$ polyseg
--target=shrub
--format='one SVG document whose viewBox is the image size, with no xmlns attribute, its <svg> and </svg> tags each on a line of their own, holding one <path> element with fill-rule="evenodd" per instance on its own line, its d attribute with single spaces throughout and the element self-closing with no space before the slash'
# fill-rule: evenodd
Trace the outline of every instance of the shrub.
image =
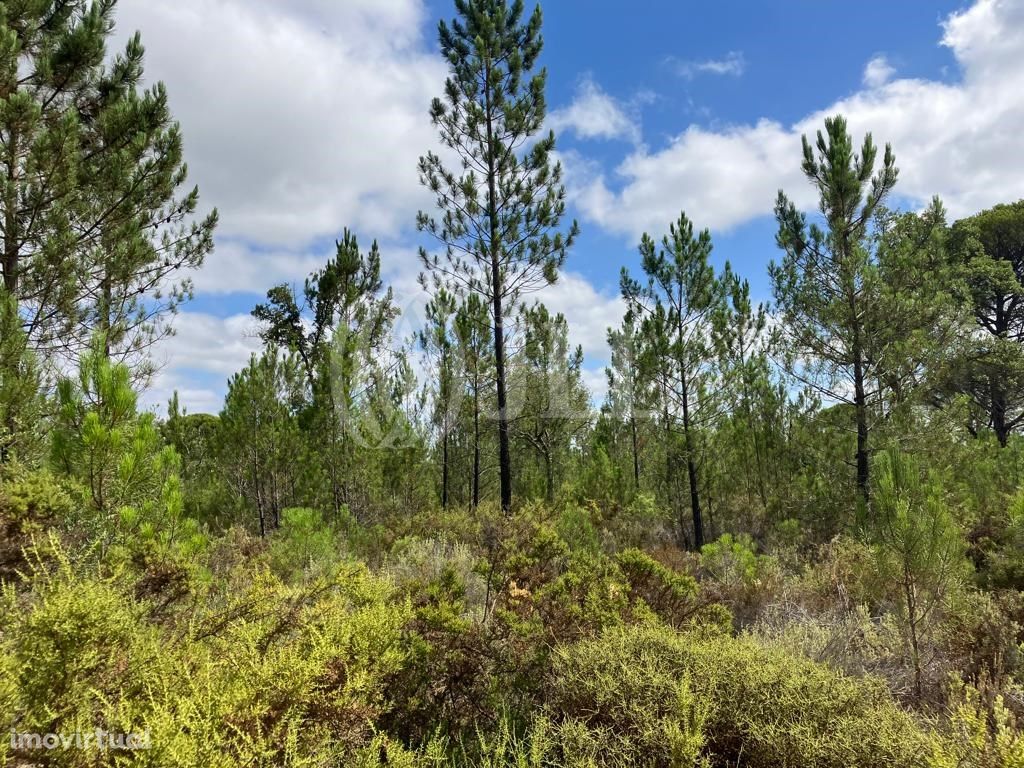
<svg viewBox="0 0 1024 768">
<path fill-rule="evenodd" d="M 926 763 L 928 768 L 1024 768 L 1024 739 L 1016 729 L 1014 720 L 1004 705 L 1001 697 L 996 697 L 991 708 L 985 706 L 977 689 L 960 686 L 957 691 L 958 701 L 951 706 L 948 723 L 942 733 L 936 737 Z"/>
<path fill-rule="evenodd" d="M 656 744 L 636 736 L 635 731 L 650 733 L 666 727 L 659 719 L 679 717 L 666 707 L 671 700 L 668 685 L 687 681 L 689 701 L 697 702 L 677 724 L 687 743 L 696 743 L 695 723 L 703 723 L 704 752 L 715 765 L 743 765 L 753 768 L 882 766 L 919 766 L 926 744 L 925 736 L 895 704 L 880 681 L 847 677 L 819 664 L 761 646 L 751 639 L 737 639 L 715 632 L 676 633 L 664 628 L 648 626 L 611 630 L 598 639 L 586 641 L 559 651 L 552 696 L 553 709 L 601 713 L 585 722 L 609 730 L 608 738 L 619 737 L 654 765 L 669 758 Z M 615 703 L 594 691 L 627 691 L 642 698 L 656 695 L 663 700 L 658 705 L 630 707 L 633 713 L 615 710 Z M 651 717 L 645 723 L 628 719 Z"/>
<path fill-rule="evenodd" d="M 348 567 L 331 577 L 287 585 L 267 570 L 251 569 L 233 579 L 233 586 L 216 585 L 205 602 L 161 625 L 148 622 L 145 606 L 133 598 L 131 584 L 93 574 L 58 551 L 59 568 L 36 574 L 30 594 L 5 593 L 4 615 L 11 617 L 0 636 L 0 702 L 8 719 L 25 732 L 107 731 L 125 733 L 149 732 L 152 748 L 132 754 L 132 764 L 165 768 L 204 766 L 367 764 L 375 740 L 374 724 L 389 706 L 386 681 L 406 660 L 400 632 L 409 611 L 387 583 L 372 577 L 362 567 Z M 79 767 L 98 765 L 96 751 L 73 750 L 46 754 L 48 765 Z M 16 765 L 39 756 L 13 755 Z"/>
<path fill-rule="evenodd" d="M 678 572 L 662 564 L 641 550 L 630 549 L 617 554 L 615 560 L 629 585 L 632 598 L 651 609 L 659 618 L 674 628 L 679 628 L 690 622 L 709 622 L 724 626 L 731 626 L 731 615 L 721 605 L 708 605 L 707 601 L 700 598 L 696 580 L 688 574 Z M 636 606 L 633 614 L 638 613 Z"/>
<path fill-rule="evenodd" d="M 286 508 L 281 513 L 281 528 L 272 535 L 269 550 L 270 564 L 274 571 L 285 579 L 300 579 L 308 569 L 320 572 L 327 572 L 341 560 L 341 542 L 333 527 L 325 523 L 319 511 L 307 508 Z"/>
<path fill-rule="evenodd" d="M 733 612 L 737 624 L 742 627 L 751 623 L 762 609 L 772 600 L 781 585 L 781 573 L 775 558 L 756 554 L 755 542 L 747 535 L 734 536 L 725 534 L 716 541 L 705 545 L 701 550 L 700 571 L 706 577 L 703 585 L 709 593 L 723 603 Z"/>
<path fill-rule="evenodd" d="M 554 738 L 567 765 L 676 767 L 696 765 L 704 744 L 704 706 L 692 690 L 688 677 L 673 665 L 673 659 L 653 646 L 644 647 L 633 642 L 636 632 L 613 631 L 599 641 L 589 641 L 561 649 L 553 659 L 548 705 L 548 711 L 554 725 Z"/>
<path fill-rule="evenodd" d="M 47 528 L 65 525 L 71 517 L 74 508 L 73 489 L 67 484 L 46 471 L 15 472 L 13 478 L 0 486 L 0 582 L 13 580 L 19 571 L 26 569 L 25 552 Z"/>
</svg>

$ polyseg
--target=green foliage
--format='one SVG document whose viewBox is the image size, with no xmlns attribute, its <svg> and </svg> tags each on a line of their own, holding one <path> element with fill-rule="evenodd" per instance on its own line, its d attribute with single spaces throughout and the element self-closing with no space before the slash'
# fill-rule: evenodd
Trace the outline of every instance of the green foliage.
<svg viewBox="0 0 1024 768">
<path fill-rule="evenodd" d="M 35 545 L 45 543 L 47 529 L 65 529 L 73 520 L 82 490 L 46 471 L 26 471 L 16 468 L 12 473 L 12 477 L 0 483 L 0 583 L 11 580 L 30 572 L 26 555 Z"/>
<path fill-rule="evenodd" d="M 898 174 L 890 145 L 886 145 L 881 167 L 875 174 L 877 149 L 868 133 L 858 154 L 843 116 L 825 119 L 825 133 L 817 133 L 816 147 L 804 136 L 802 170 L 819 195 L 819 209 L 828 229 L 812 224 L 781 191 L 776 203 L 777 243 L 786 253 L 781 264 L 772 264 L 769 269 L 780 320 L 775 330 L 784 346 L 788 370 L 796 379 L 833 400 L 852 404 L 857 443 L 855 456 L 857 488 L 866 503 L 869 493 L 869 437 L 881 389 L 874 389 L 876 381 L 885 380 L 874 350 L 885 345 L 891 318 L 874 311 L 879 287 L 877 258 L 870 248 L 869 227 L 873 217 L 893 188 Z"/>
<path fill-rule="evenodd" d="M 717 278 L 709 262 L 712 246 L 710 233 L 706 229 L 695 235 L 693 223 L 682 212 L 677 222 L 672 223 L 660 249 L 649 235 L 644 234 L 639 247 L 646 283 L 635 280 L 624 267 L 620 279 L 621 290 L 630 316 L 639 319 L 643 347 L 642 358 L 649 377 L 661 390 L 662 428 L 669 434 L 679 430 L 682 440 L 682 456 L 675 455 L 671 440 L 666 440 L 665 452 L 667 496 L 670 506 L 678 507 L 680 542 L 687 543 L 689 535 L 682 505 L 673 490 L 676 459 L 685 461 L 694 548 L 698 550 L 705 544 L 704 520 L 701 508 L 699 466 L 702 462 L 699 432 L 713 423 L 718 407 L 711 341 L 714 317 L 724 298 L 723 283 Z"/>
<path fill-rule="evenodd" d="M 153 373 L 146 354 L 191 288 L 176 270 L 198 266 L 210 250 L 216 215 L 196 222 L 197 193 L 183 193 L 182 139 L 160 84 L 144 91 L 140 38 L 108 55 L 116 0 L 24 0 L 0 4 L 0 275 L 0 719 L 21 731 L 145 731 L 153 748 L 128 756 L 62 748 L 40 755 L 0 738 L 0 765 L 349 766 L 360 768 L 622 768 L 740 766 L 1024 767 L 1018 711 L 1024 689 L 1024 437 L 1023 203 L 996 206 L 949 227 L 940 201 L 912 214 L 883 207 L 898 177 L 890 148 L 880 157 L 869 133 L 858 151 L 841 116 L 803 146 L 802 171 L 819 195 L 819 215 L 805 215 L 781 192 L 776 207 L 782 261 L 769 269 L 777 306 L 760 305 L 732 265 L 712 266 L 712 238 L 682 215 L 660 242 L 642 236 L 639 279 L 622 270 L 625 317 L 609 333 L 608 397 L 595 418 L 582 357 L 565 317 L 524 299 L 556 281 L 578 229 L 562 226 L 567 198 L 547 121 L 539 7 L 528 14 L 521 0 L 455 0 L 456 20 L 438 27 L 449 78 L 429 114 L 456 166 L 428 152 L 418 170 L 439 211 L 416 218 L 439 252 L 422 251 L 427 324 L 410 339 L 396 336 L 397 309 L 376 242 L 365 252 L 346 228 L 329 260 L 298 288 L 278 284 L 254 311 L 265 348 L 231 379 L 220 416 L 186 414 L 175 394 L 164 422 L 139 410 L 135 383 Z M 423 353 L 430 379 L 416 382 L 414 349 Z M 49 381 L 73 362 L 78 375 Z"/>
<path fill-rule="evenodd" d="M 979 426 L 992 429 L 1001 445 L 1006 446 L 1009 437 L 1024 421 L 1024 405 L 1019 394 L 1024 377 L 1024 288 L 1021 277 L 1024 266 L 1024 200 L 1011 204 L 999 205 L 956 223 L 952 233 L 952 251 L 962 267 L 977 332 L 961 334 L 948 370 L 948 386 L 954 391 L 964 394 L 980 412 Z"/>
<path fill-rule="evenodd" d="M 739 625 L 749 623 L 759 610 L 767 603 L 779 584 L 778 562 L 772 557 L 757 554 L 754 543 L 746 533 L 734 538 L 731 534 L 724 534 L 719 540 L 705 545 L 701 551 L 700 569 L 711 576 L 716 597 L 731 609 Z"/>
<path fill-rule="evenodd" d="M 523 295 L 554 283 L 579 230 L 574 221 L 566 233 L 556 231 L 565 213 L 566 199 L 561 166 L 551 161 L 556 139 L 553 132 L 538 136 L 546 117 L 545 70 L 533 73 L 543 46 L 541 9 L 538 5 L 524 22 L 522 1 L 509 5 L 506 0 L 467 0 L 456 4 L 457 19 L 439 24 L 440 52 L 450 67 L 443 98 L 434 98 L 429 113 L 443 144 L 461 158 L 458 171 L 450 170 L 439 155 L 430 152 L 419 160 L 420 181 L 435 196 L 439 219 L 421 211 L 417 217 L 418 229 L 431 235 L 445 250 L 432 256 L 422 247 L 419 255 L 435 287 L 445 286 L 454 292 L 479 296 L 488 308 L 493 335 L 498 431 L 499 492 L 503 510 L 510 512 L 512 497 L 506 362 L 506 319 Z"/>
<path fill-rule="evenodd" d="M 272 569 L 284 579 L 300 578 L 310 569 L 329 572 L 342 558 L 340 537 L 331 525 L 327 524 L 318 510 L 303 508 L 287 508 L 281 511 L 281 526 L 272 539 L 268 552 Z"/>
<path fill-rule="evenodd" d="M 16 301 L 0 286 L 0 466 L 17 457 L 27 460 L 35 459 L 42 442 L 39 425 L 42 412 L 40 371 L 37 360 L 28 348 L 28 338 L 22 329 Z"/>
<path fill-rule="evenodd" d="M 105 333 L 108 353 L 135 362 L 133 373 L 143 375 L 151 370 L 142 361 L 153 341 L 170 332 L 167 319 L 191 293 L 190 281 L 179 278 L 179 270 L 199 267 L 212 249 L 216 212 L 197 222 L 198 190 L 183 188 L 187 178 L 181 130 L 170 114 L 167 92 L 161 82 L 144 89 L 143 48 L 139 34 L 130 35 L 121 51 L 111 53 L 108 48 L 114 29 L 115 0 L 4 3 L 0 13 L 0 131 L 6 138 L 0 166 L 0 217 L 4 222 L 4 247 L 0 265 L 5 291 L 15 299 L 30 334 L 29 348 L 47 354 L 87 352 L 94 331 Z"/>
<path fill-rule="evenodd" d="M 553 735 L 566 765 L 675 767 L 697 765 L 705 743 L 704 728 L 708 703 L 693 691 L 688 676 L 681 674 L 671 655 L 637 641 L 642 635 L 614 632 L 596 641 L 590 641 L 558 650 L 552 664 L 548 710 L 553 721 Z"/>
<path fill-rule="evenodd" d="M 60 380 L 57 391 L 59 409 L 52 434 L 51 464 L 57 469 L 82 483 L 89 492 L 92 509 L 98 514 L 97 524 L 108 527 L 113 513 L 127 506 L 138 506 L 166 492 L 165 486 L 177 470 L 178 459 L 173 449 L 163 444 L 152 413 L 137 413 L 137 397 L 130 384 L 130 371 L 125 364 L 113 364 L 105 354 L 102 337 L 98 337 L 91 352 L 83 356 L 78 379 L 65 378 Z"/>
<path fill-rule="evenodd" d="M 354 566 L 327 578 L 289 586 L 259 568 L 235 574 L 235 589 L 222 600 L 169 617 L 162 626 L 146 622 L 145 604 L 133 599 L 129 584 L 85 572 L 82 564 L 61 555 L 58 568 L 35 576 L 32 593 L 5 607 L 12 619 L 0 637 L 0 700 L 23 732 L 106 731 L 148 733 L 152 747 L 136 754 L 142 765 L 171 766 L 280 764 L 309 765 L 368 758 L 365 748 L 377 744 L 371 723 L 386 707 L 386 680 L 404 661 L 399 631 L 409 614 L 387 585 Z M 56 765 L 78 766 L 96 754 L 71 750 L 52 756 Z"/>
<path fill-rule="evenodd" d="M 875 531 L 880 571 L 889 575 L 900 586 L 903 620 L 905 624 L 908 644 L 915 672 L 915 687 L 918 698 L 923 694 L 921 636 L 933 611 L 940 608 L 949 593 L 957 588 L 965 573 L 964 546 L 962 537 L 941 496 L 941 487 L 933 480 L 924 477 L 918 464 L 910 456 L 887 450 L 876 457 L 876 497 L 874 501 Z"/>
<path fill-rule="evenodd" d="M 509 390 L 511 412 L 517 415 L 512 424 L 512 434 L 516 449 L 518 484 L 525 489 L 536 488 L 539 492 L 531 493 L 553 503 L 557 489 L 563 485 L 572 464 L 575 443 L 589 424 L 590 410 L 588 393 L 582 383 L 583 348 L 570 349 L 567 322 L 562 314 L 553 315 L 540 303 L 522 309 L 519 318 L 523 340 L 522 350 L 512 361 Z"/>
<path fill-rule="evenodd" d="M 642 719 L 674 700 L 667 692 L 687 680 L 690 700 L 698 703 L 706 752 L 714 764 L 760 766 L 919 766 L 927 740 L 911 718 L 897 708 L 877 681 L 848 678 L 820 665 L 759 646 L 754 641 L 716 634 L 677 634 L 664 629 L 640 627 L 610 632 L 598 640 L 587 641 L 561 652 L 560 669 L 571 670 L 573 681 L 593 679 L 609 693 L 632 677 L 643 680 L 647 674 L 661 679 L 661 705 L 649 705 L 634 716 Z M 677 724 L 686 729 L 686 720 Z"/>
<path fill-rule="evenodd" d="M 230 379 L 224 407 L 219 418 L 220 430 L 221 464 L 228 483 L 243 503 L 249 524 L 256 523 L 260 535 L 279 525 L 281 509 L 299 503 L 299 462 L 302 456 L 296 412 L 301 403 L 301 380 L 295 359 L 272 351 L 258 358 L 253 355 L 247 368 Z"/>
<path fill-rule="evenodd" d="M 984 704 L 978 690 L 960 685 L 958 699 L 952 708 L 948 724 L 942 736 L 936 740 L 925 764 L 930 768 L 1021 768 L 1024 764 L 1024 740 L 1015 726 L 1014 718 L 1005 705 L 1001 696 L 996 696 L 990 708 Z"/>
</svg>

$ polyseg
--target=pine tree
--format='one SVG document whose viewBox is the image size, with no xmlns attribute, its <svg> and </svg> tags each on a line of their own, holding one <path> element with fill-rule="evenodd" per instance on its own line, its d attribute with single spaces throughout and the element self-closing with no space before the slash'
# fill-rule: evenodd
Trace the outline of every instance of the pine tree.
<svg viewBox="0 0 1024 768">
<path fill-rule="evenodd" d="M 0 287 L 0 467 L 16 457 L 24 459 L 30 456 L 39 443 L 40 431 L 39 426 L 42 413 L 41 380 L 37 362 L 33 353 L 28 348 L 15 301 Z"/>
<path fill-rule="evenodd" d="M 51 462 L 59 470 L 81 481 L 89 492 L 93 509 L 105 517 L 125 506 L 142 504 L 156 497 L 170 472 L 178 469 L 178 458 L 171 447 L 164 445 L 152 413 L 137 413 L 137 393 L 132 389 L 129 368 L 124 364 L 113 364 L 106 353 L 106 341 L 98 335 L 88 353 L 82 356 L 78 376 L 61 378 L 57 386 L 57 409 L 51 439 Z"/>
<path fill-rule="evenodd" d="M 894 155 L 887 144 L 879 173 L 874 172 L 877 150 L 868 133 L 858 156 L 842 116 L 825 120 L 825 133 L 817 132 L 816 150 L 804 136 L 802 171 L 819 192 L 819 210 L 826 228 L 810 223 L 780 191 L 776 205 L 779 247 L 786 253 L 781 264 L 771 264 L 770 273 L 781 322 L 778 327 L 787 342 L 789 372 L 828 399 L 852 404 L 857 438 L 855 461 L 857 491 L 865 504 L 870 496 L 869 469 L 872 398 L 880 395 L 874 383 L 878 381 L 869 354 L 871 328 L 867 324 L 867 308 L 878 291 L 877 261 L 870 248 L 869 230 L 872 218 L 897 181 Z"/>
<path fill-rule="evenodd" d="M 677 223 L 672 224 L 659 249 L 652 238 L 645 233 L 640 244 L 643 271 L 648 279 L 645 283 L 634 280 L 624 268 L 620 281 L 623 296 L 632 311 L 645 316 L 645 335 L 663 350 L 662 377 L 664 381 L 666 429 L 670 430 L 672 421 L 668 417 L 669 400 L 678 409 L 680 416 L 695 548 L 703 547 L 705 539 L 701 500 L 701 481 L 698 475 L 699 431 L 712 425 L 716 412 L 716 403 L 711 384 L 714 375 L 712 339 L 713 320 L 723 300 L 722 286 L 709 262 L 712 246 L 710 234 L 706 229 L 695 236 L 693 223 L 682 213 Z M 685 524 L 680 519 L 680 534 L 685 535 Z"/>
<path fill-rule="evenodd" d="M 908 455 L 890 450 L 882 452 L 874 459 L 876 488 L 875 504 L 877 516 L 873 530 L 881 574 L 888 575 L 900 590 L 902 616 L 914 674 L 916 696 L 920 700 L 923 692 L 922 669 L 922 644 L 931 616 L 957 585 L 970 572 L 964 557 L 965 542 L 942 496 L 942 489 L 935 479 L 926 476 L 917 461 Z"/>
<path fill-rule="evenodd" d="M 472 461 L 470 499 L 472 508 L 476 509 L 480 502 L 482 469 L 481 462 L 482 439 L 481 418 L 484 406 L 485 391 L 493 375 L 493 348 L 488 306 L 478 293 L 468 295 L 458 308 L 454 323 L 454 328 L 458 351 L 457 356 L 463 366 L 469 405 L 471 409 L 471 429 Z"/>
<path fill-rule="evenodd" d="M 714 319 L 714 337 L 718 353 L 723 385 L 728 391 L 728 400 L 732 407 L 733 425 L 739 427 L 744 463 L 744 482 L 749 492 L 751 475 L 754 475 L 754 486 L 762 508 L 766 510 L 768 505 L 768 481 L 766 475 L 766 439 L 762 422 L 756 413 L 758 405 L 772 400 L 771 374 L 767 354 L 767 309 L 762 302 L 755 307 L 751 299 L 749 281 L 739 278 L 727 262 L 721 280 L 726 299 L 719 307 Z"/>
<path fill-rule="evenodd" d="M 438 155 L 429 153 L 419 161 L 420 181 L 437 196 L 440 219 L 420 212 L 417 227 L 435 237 L 445 250 L 441 255 L 420 254 L 425 268 L 457 292 L 482 294 L 490 306 L 493 335 L 498 421 L 500 495 L 502 510 L 511 510 L 512 485 L 507 388 L 506 317 L 523 295 L 554 282 L 578 230 L 574 221 L 566 234 L 554 233 L 566 209 L 560 166 L 550 164 L 555 134 L 537 137 L 545 118 L 545 70 L 532 74 L 542 47 L 540 7 L 523 23 L 523 0 L 456 0 L 457 19 L 438 25 L 441 50 L 450 67 L 444 97 L 433 100 L 430 114 L 444 145 L 461 158 L 461 171 L 449 170 Z"/>
<path fill-rule="evenodd" d="M 583 356 L 581 347 L 572 348 L 569 342 L 567 321 L 562 314 L 552 315 L 543 304 L 521 308 L 519 322 L 524 341 L 522 350 L 513 361 L 510 394 L 513 436 L 523 443 L 524 450 L 517 456 L 535 455 L 540 463 L 545 500 L 550 503 L 554 501 L 556 487 L 564 473 L 568 458 L 579 435 L 590 423 L 589 394 L 583 385 L 581 375 Z"/>
<path fill-rule="evenodd" d="M 266 303 L 258 305 L 251 314 L 261 323 L 260 335 L 266 344 L 295 353 L 303 371 L 308 405 L 302 415 L 302 427 L 322 436 L 317 454 L 330 488 L 331 504 L 337 516 L 344 504 L 350 503 L 354 477 L 356 426 L 368 386 L 377 375 L 370 376 L 390 355 L 390 333 L 397 311 L 393 305 L 391 288 L 385 290 L 380 276 L 381 256 L 376 241 L 366 253 L 361 253 L 356 236 L 346 229 L 337 244 L 334 257 L 304 282 L 301 305 L 292 287 L 282 283 L 268 291 Z"/>
<path fill-rule="evenodd" d="M 426 327 L 417 334 L 420 346 L 436 366 L 435 384 L 433 394 L 433 421 L 436 428 L 441 446 L 441 501 L 443 510 L 448 508 L 450 491 L 450 444 L 455 423 L 456 411 L 459 405 L 457 394 L 459 389 L 455 368 L 455 343 L 452 337 L 453 331 L 452 327 L 456 306 L 455 298 L 441 287 L 426 307 Z"/>
<path fill-rule="evenodd" d="M 630 452 L 630 465 L 634 494 L 640 490 L 642 466 L 641 456 L 642 448 L 642 423 L 646 420 L 653 405 L 652 383 L 641 361 L 641 344 L 635 318 L 631 313 L 627 313 L 618 330 L 608 328 L 607 339 L 610 351 L 610 364 L 606 369 L 608 388 L 606 411 L 615 422 L 625 424 L 628 431 L 628 440 Z"/>
<path fill-rule="evenodd" d="M 297 506 L 300 499 L 298 474 L 301 457 L 299 438 L 298 414 L 303 402 L 301 368 L 293 355 L 281 355 L 275 348 L 260 357 L 253 355 L 248 366 L 230 379 L 225 403 L 220 415 L 220 454 L 228 481 L 245 507 L 256 513 L 260 535 L 265 536 L 269 529 L 279 527 L 281 510 L 289 506 Z"/>
<path fill-rule="evenodd" d="M 965 394 L 984 412 L 988 426 L 994 431 L 1001 445 L 1006 446 L 1010 435 L 1024 423 L 1024 200 L 1011 204 L 999 205 L 956 223 L 953 229 L 953 251 L 963 265 L 974 317 L 980 334 L 975 334 L 951 366 L 952 388 Z"/>
<path fill-rule="evenodd" d="M 199 267 L 211 249 L 216 212 L 196 222 L 197 190 L 179 194 L 186 177 L 180 128 L 172 119 L 162 83 L 142 91 L 144 51 L 137 33 L 129 40 L 124 51 L 105 64 L 106 46 L 114 27 L 115 0 L 48 0 L 0 5 L 0 208 L 3 248 L 0 264 L 5 289 L 17 302 L 32 349 L 76 357 L 98 330 L 106 341 L 108 354 L 139 360 L 154 340 L 170 332 L 167 319 L 190 294 L 189 280 L 175 278 L 180 269 Z"/>
</svg>

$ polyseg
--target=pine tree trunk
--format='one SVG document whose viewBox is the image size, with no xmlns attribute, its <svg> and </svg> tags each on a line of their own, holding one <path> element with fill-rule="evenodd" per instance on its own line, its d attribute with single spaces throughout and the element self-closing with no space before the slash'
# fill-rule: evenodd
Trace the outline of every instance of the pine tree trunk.
<svg viewBox="0 0 1024 768">
<path fill-rule="evenodd" d="M 690 420 L 688 383 L 684 374 L 681 378 L 682 388 L 682 398 L 684 441 L 687 460 L 687 467 L 694 534 L 694 544 L 695 550 L 700 550 L 704 544 L 704 533 L 697 476 L 697 470 L 694 455 Z"/>
<path fill-rule="evenodd" d="M 503 290 L 500 259 L 501 242 L 499 232 L 500 225 L 497 207 L 497 159 L 494 153 L 494 119 L 490 98 L 490 85 L 485 86 L 485 116 L 488 152 L 488 194 L 487 207 L 489 223 L 489 240 L 488 244 L 491 267 L 491 287 L 493 294 L 493 317 L 497 399 L 499 428 L 499 466 L 500 500 L 502 510 L 506 515 L 510 514 L 512 500 L 510 442 L 506 391 L 505 346 L 503 319 Z M 485 83 L 490 83 L 492 69 L 488 65 L 485 70 Z"/>
<path fill-rule="evenodd" d="M 473 443 L 474 447 L 473 462 L 472 491 L 472 506 L 474 510 L 479 506 L 480 487 L 480 433 L 479 416 L 480 412 L 479 401 L 479 383 L 475 381 L 474 388 L 474 426 Z"/>
<path fill-rule="evenodd" d="M 1007 447 L 1009 432 L 1007 425 L 1007 396 L 997 380 L 993 377 L 990 387 L 991 411 L 990 417 L 994 431 L 1001 447 Z"/>
<path fill-rule="evenodd" d="M 499 437 L 499 468 L 500 500 L 502 511 L 507 515 L 511 510 L 511 465 L 509 427 L 507 406 L 505 359 L 502 298 L 498 287 L 500 283 L 500 274 L 497 257 L 492 255 L 492 277 L 495 288 L 493 303 L 494 308 L 495 360 Z"/>
<path fill-rule="evenodd" d="M 8 139 L 8 170 L 7 179 L 9 192 L 4 203 L 5 208 L 4 227 L 5 236 L 3 258 L 4 286 L 6 292 L 13 300 L 17 301 L 18 284 L 19 250 L 17 220 L 18 201 L 17 196 L 18 173 L 17 154 L 18 136 L 12 131 Z"/>
<path fill-rule="evenodd" d="M 864 382 L 863 364 L 859 348 L 855 354 L 854 373 L 856 429 L 857 433 L 856 464 L 857 486 L 859 494 L 866 508 L 870 501 L 869 452 L 869 436 L 867 405 Z"/>
<path fill-rule="evenodd" d="M 449 496 L 449 438 L 446 429 L 443 439 L 442 462 L 442 509 L 447 509 Z"/>
<path fill-rule="evenodd" d="M 640 481 L 640 471 L 638 453 L 638 445 L 637 422 L 635 414 L 632 414 L 630 419 L 631 429 L 632 456 L 633 460 L 634 487 L 635 491 L 639 491 Z"/>
</svg>

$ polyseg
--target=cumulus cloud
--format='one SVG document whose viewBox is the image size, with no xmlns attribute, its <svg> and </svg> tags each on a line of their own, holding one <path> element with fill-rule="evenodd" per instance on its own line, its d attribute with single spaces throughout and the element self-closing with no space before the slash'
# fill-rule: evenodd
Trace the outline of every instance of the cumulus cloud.
<svg viewBox="0 0 1024 768">
<path fill-rule="evenodd" d="M 153 384 L 145 393 L 142 402 L 146 407 L 161 411 L 175 390 L 181 399 L 190 412 L 218 412 L 221 408 L 227 379 L 247 364 L 251 355 L 262 348 L 255 321 L 249 314 L 238 314 L 222 317 L 200 312 L 183 311 L 175 319 L 175 335 L 163 340 L 154 360 L 160 368 Z"/>
<path fill-rule="evenodd" d="M 565 271 L 554 285 L 547 288 L 539 297 L 551 312 L 559 312 L 565 315 L 569 325 L 570 342 L 582 346 L 588 361 L 607 361 L 609 357 L 607 342 L 607 327 L 618 327 L 625 312 L 625 305 L 618 293 L 604 293 L 598 290 L 581 274 Z"/>
<path fill-rule="evenodd" d="M 827 106 L 790 126 L 769 119 L 713 130 L 691 126 L 655 152 L 641 146 L 619 165 L 612 179 L 592 169 L 571 181 L 574 195 L 585 216 L 608 230 L 635 237 L 645 230 L 659 232 L 684 209 L 699 225 L 724 230 L 771 212 L 777 190 L 782 187 L 800 206 L 811 207 L 817 199 L 799 171 L 800 136 L 820 130 L 825 115 L 843 113 L 856 137 L 870 130 L 878 143 L 892 142 L 901 172 L 897 192 L 903 197 L 922 204 L 939 193 L 953 216 L 961 216 L 1002 201 L 1020 198 L 1024 173 L 1024 154 L 1020 150 L 1020 128 L 1024 120 L 1024 0 L 979 0 L 973 6 L 950 16 L 944 23 L 941 44 L 951 49 L 963 72 L 960 81 L 952 84 L 924 79 L 896 79 L 859 92 Z"/>
<path fill-rule="evenodd" d="M 436 142 L 427 114 L 431 97 L 441 91 L 446 67 L 421 36 L 424 10 L 419 0 L 357 0 L 343 3 L 315 0 L 282 3 L 269 0 L 134 0 L 119 4 L 118 30 L 122 38 L 139 28 L 147 49 L 147 77 L 167 83 L 173 113 L 183 126 L 187 161 L 205 202 L 221 209 L 220 235 L 267 245 L 300 245 L 336 233 L 345 224 L 380 236 L 397 233 L 429 199 L 420 188 L 416 168 L 418 156 Z"/>
<path fill-rule="evenodd" d="M 640 136 L 640 127 L 632 108 L 619 102 L 601 89 L 591 78 L 587 77 L 580 83 L 573 102 L 564 108 L 553 111 L 549 117 L 549 127 L 557 132 L 567 130 L 584 139 L 622 139 L 637 142 Z"/>
<path fill-rule="evenodd" d="M 668 62 L 673 71 L 679 76 L 688 80 L 692 80 L 701 75 L 729 76 L 738 77 L 742 75 L 746 68 L 746 62 L 743 53 L 738 51 L 731 51 L 722 58 L 718 59 L 696 60 L 680 60 L 674 57 L 669 57 Z"/>
<path fill-rule="evenodd" d="M 895 69 L 889 62 L 886 56 L 880 54 L 871 58 L 866 65 L 862 78 L 862 82 L 866 88 L 877 88 L 887 83 L 895 73 Z"/>
</svg>

